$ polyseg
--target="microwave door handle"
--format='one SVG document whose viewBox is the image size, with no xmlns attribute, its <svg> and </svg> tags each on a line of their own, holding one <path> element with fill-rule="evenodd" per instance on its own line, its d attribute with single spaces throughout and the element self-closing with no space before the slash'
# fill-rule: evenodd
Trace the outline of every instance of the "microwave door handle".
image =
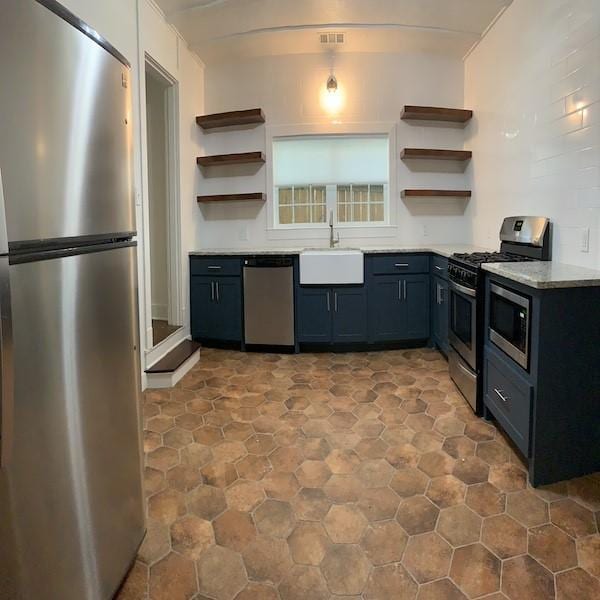
<svg viewBox="0 0 600 600">
<path fill-rule="evenodd" d="M 1 378 L 0 387 L 0 470 L 6 468 L 10 462 L 12 453 L 14 422 L 14 383 L 13 360 L 12 327 L 12 320 L 8 255 L 0 256 L 0 374 Z M 2 177 L 0 171 L 0 252 L 6 254 L 8 250 L 7 234 Z"/>
</svg>

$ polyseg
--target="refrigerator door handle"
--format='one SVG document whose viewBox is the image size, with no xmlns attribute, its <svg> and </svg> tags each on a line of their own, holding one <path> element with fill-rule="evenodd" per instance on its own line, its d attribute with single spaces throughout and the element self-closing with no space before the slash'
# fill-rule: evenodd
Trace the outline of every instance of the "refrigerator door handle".
<svg viewBox="0 0 600 600">
<path fill-rule="evenodd" d="M 10 461 L 12 453 L 14 422 L 14 380 L 13 357 L 12 321 L 8 256 L 2 256 L 0 261 L 0 395 L 0 469 L 6 468 Z"/>
</svg>

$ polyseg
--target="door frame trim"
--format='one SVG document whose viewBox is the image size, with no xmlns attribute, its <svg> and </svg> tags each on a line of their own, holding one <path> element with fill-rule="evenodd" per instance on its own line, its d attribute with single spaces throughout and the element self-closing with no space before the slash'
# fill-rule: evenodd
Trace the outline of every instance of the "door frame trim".
<svg viewBox="0 0 600 600">
<path fill-rule="evenodd" d="M 146 200 L 143 213 L 144 238 L 149 241 L 144 245 L 144 259 L 145 285 L 144 293 L 145 315 L 144 323 L 145 337 L 144 351 L 145 355 L 145 368 L 166 352 L 189 334 L 183 324 L 182 292 L 181 229 L 180 182 L 179 121 L 179 80 L 172 75 L 149 52 L 143 52 L 144 61 L 142 71 L 143 81 L 141 85 L 141 105 L 143 114 L 141 116 L 142 140 L 143 176 Z M 149 207 L 148 148 L 148 135 L 146 123 L 146 68 L 150 69 L 168 85 L 166 92 L 166 110 L 165 119 L 167 143 L 166 171 L 167 179 L 167 217 L 168 221 L 167 234 L 168 271 L 168 314 L 169 322 L 179 324 L 180 328 L 156 345 L 153 345 L 152 316 L 152 298 L 150 248 L 151 244 Z"/>
</svg>

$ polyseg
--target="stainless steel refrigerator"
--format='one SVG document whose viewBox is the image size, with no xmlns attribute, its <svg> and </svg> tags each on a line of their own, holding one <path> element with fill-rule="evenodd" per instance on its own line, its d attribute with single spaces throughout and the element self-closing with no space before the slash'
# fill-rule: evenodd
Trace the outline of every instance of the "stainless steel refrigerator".
<svg viewBox="0 0 600 600">
<path fill-rule="evenodd" d="M 0 598 L 14 600 L 106 600 L 114 594 L 130 566 L 144 533 L 138 406 L 139 378 L 136 257 L 134 206 L 132 187 L 132 128 L 130 118 L 130 70 L 126 60 L 91 29 L 53 0 L 0 0 L 0 348 L 1 399 L 0 480 Z"/>
</svg>

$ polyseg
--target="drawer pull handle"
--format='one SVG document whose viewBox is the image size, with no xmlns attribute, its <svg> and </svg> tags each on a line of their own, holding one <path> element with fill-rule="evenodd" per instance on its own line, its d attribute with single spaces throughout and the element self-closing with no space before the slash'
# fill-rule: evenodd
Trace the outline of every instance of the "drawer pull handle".
<svg viewBox="0 0 600 600">
<path fill-rule="evenodd" d="M 441 267 L 437 265 L 435 265 L 435 269 L 437 269 L 438 271 L 442 271 L 445 270 Z"/>
<path fill-rule="evenodd" d="M 208 269 L 211 270 L 219 270 L 223 267 L 219 266 L 208 266 Z"/>
<path fill-rule="evenodd" d="M 499 398 L 505 403 L 509 400 L 508 399 L 507 397 L 503 395 L 502 390 L 500 390 L 496 388 L 494 388 L 494 391 Z"/>
<path fill-rule="evenodd" d="M 397 268 L 405 268 L 409 267 L 409 264 L 407 263 L 396 263 L 394 266 Z"/>
</svg>

